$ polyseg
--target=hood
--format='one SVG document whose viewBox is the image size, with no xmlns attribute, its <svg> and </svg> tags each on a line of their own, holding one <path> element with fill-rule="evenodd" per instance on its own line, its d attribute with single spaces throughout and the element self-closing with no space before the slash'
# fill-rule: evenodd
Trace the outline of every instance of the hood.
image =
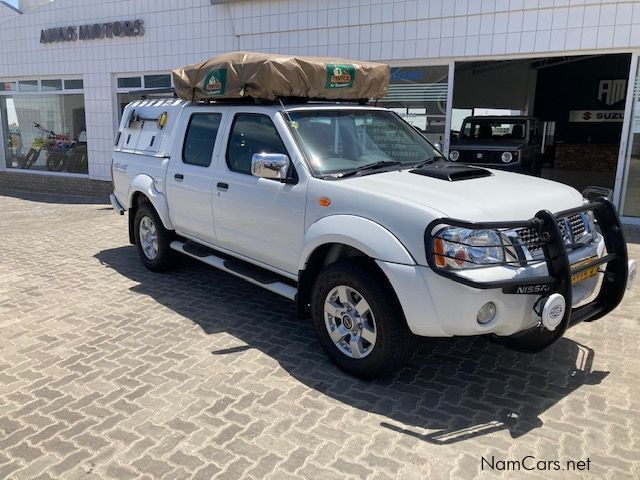
<svg viewBox="0 0 640 480">
<path fill-rule="evenodd" d="M 338 182 L 345 187 L 376 193 L 388 198 L 397 198 L 440 212 L 447 217 L 476 222 L 525 220 L 531 218 L 540 210 L 547 209 L 553 213 L 582 205 L 583 196 L 572 187 L 548 180 L 521 174 L 488 169 L 493 175 L 485 177 L 451 181 L 420 175 L 407 170 L 386 172 L 345 179 Z"/>
</svg>

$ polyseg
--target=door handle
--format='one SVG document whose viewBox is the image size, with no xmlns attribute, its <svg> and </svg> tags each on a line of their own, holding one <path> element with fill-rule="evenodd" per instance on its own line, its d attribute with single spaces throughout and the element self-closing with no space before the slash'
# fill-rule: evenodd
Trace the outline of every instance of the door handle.
<svg viewBox="0 0 640 480">
<path fill-rule="evenodd" d="M 219 182 L 217 184 L 217 188 L 220 190 L 224 190 L 224 191 L 228 190 L 229 186 L 227 183 Z"/>
<path fill-rule="evenodd" d="M 184 179 L 184 175 L 179 173 L 177 173 L 174 175 L 174 179 L 177 181 L 182 181 Z"/>
</svg>

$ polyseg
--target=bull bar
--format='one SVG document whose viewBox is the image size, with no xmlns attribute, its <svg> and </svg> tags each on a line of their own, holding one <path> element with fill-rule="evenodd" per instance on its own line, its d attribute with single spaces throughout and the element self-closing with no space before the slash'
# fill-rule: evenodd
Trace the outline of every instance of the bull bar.
<svg viewBox="0 0 640 480">
<path fill-rule="evenodd" d="M 547 210 L 541 210 L 531 219 L 524 221 L 492 222 L 471 222 L 449 218 L 436 219 L 429 224 L 425 232 L 425 241 L 428 265 L 437 274 L 474 288 L 483 289 L 501 289 L 504 294 L 545 294 L 558 293 L 564 297 L 568 306 L 555 334 L 561 336 L 570 325 L 584 321 L 589 322 L 597 320 L 615 309 L 623 298 L 627 283 L 628 273 L 628 255 L 623 230 L 615 207 L 607 198 L 600 198 L 585 205 L 553 214 Z M 482 282 L 471 279 L 453 270 L 447 270 L 436 265 L 435 258 L 438 254 L 434 250 L 434 229 L 439 226 L 475 229 L 510 230 L 525 228 L 535 230 L 540 241 L 544 257 L 535 261 L 546 263 L 548 275 L 525 278 Z M 568 253 L 558 220 L 588 211 L 592 211 L 607 249 L 605 255 L 571 268 Z M 586 270 L 606 264 L 599 292 L 591 302 L 575 308 L 572 307 L 572 276 Z M 524 261 L 520 265 L 534 262 Z M 504 265 L 511 263 L 504 261 Z"/>
</svg>

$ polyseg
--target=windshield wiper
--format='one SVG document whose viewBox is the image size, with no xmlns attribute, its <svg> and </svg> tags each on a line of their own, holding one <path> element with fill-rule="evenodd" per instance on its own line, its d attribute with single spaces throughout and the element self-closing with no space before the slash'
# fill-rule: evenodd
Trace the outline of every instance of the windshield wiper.
<svg viewBox="0 0 640 480">
<path fill-rule="evenodd" d="M 399 165 L 403 163 L 399 161 L 384 160 L 369 164 L 354 168 L 355 169 L 343 173 L 338 176 L 341 178 L 352 176 L 359 174 L 363 172 L 370 171 L 390 166 Z"/>
<path fill-rule="evenodd" d="M 444 157 L 438 156 L 435 156 L 428 158 L 417 163 L 413 165 L 413 168 L 419 168 L 428 164 L 433 163 L 437 161 L 444 160 Z"/>
</svg>

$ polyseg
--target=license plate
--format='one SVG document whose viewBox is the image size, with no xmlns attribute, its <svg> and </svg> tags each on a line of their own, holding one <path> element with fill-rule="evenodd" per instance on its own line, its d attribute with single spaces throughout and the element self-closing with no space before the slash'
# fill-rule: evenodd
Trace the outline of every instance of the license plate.
<svg viewBox="0 0 640 480">
<path fill-rule="evenodd" d="M 572 286 L 580 282 L 588 279 L 593 277 L 597 275 L 599 268 L 598 266 L 595 266 L 572 275 L 571 278 Z M 592 261 L 597 258 L 595 256 L 581 261 L 571 265 L 572 268 L 576 268 L 588 263 Z"/>
</svg>

